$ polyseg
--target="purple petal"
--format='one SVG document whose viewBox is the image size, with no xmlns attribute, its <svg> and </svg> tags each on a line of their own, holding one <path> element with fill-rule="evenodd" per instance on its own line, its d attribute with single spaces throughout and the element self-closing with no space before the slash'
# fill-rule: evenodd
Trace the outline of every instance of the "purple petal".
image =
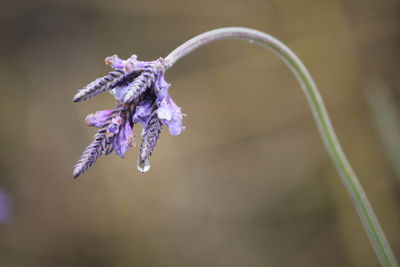
<svg viewBox="0 0 400 267">
<path fill-rule="evenodd" d="M 168 120 L 168 121 L 172 119 L 172 112 L 169 105 L 168 105 L 166 100 L 164 99 L 165 100 L 161 101 L 159 108 L 157 110 L 157 114 L 159 118 L 164 120 Z"/>
<path fill-rule="evenodd" d="M 147 99 L 141 101 L 141 102 L 137 107 L 135 113 L 133 114 L 132 121 L 135 123 L 141 123 L 143 128 L 145 128 L 146 127 L 151 115 L 153 108 L 152 109 L 153 104 L 151 99 L 147 98 Z"/>
<path fill-rule="evenodd" d="M 116 99 L 120 102 L 122 102 L 126 94 L 127 90 L 129 86 L 130 85 L 126 85 L 128 84 L 124 85 L 116 86 L 112 91 L 113 94 Z"/>
<path fill-rule="evenodd" d="M 122 122 L 122 120 L 121 116 L 116 116 L 118 117 L 113 118 L 110 124 L 108 125 L 107 130 L 109 133 L 113 134 L 117 134 L 119 131 L 120 126 Z"/>
<path fill-rule="evenodd" d="M 86 120 L 86 124 L 90 126 L 98 127 L 99 128 L 104 127 L 107 122 L 111 117 L 114 111 L 115 110 L 101 110 L 103 111 L 98 111 L 94 113 L 87 115 Z"/>
<path fill-rule="evenodd" d="M 141 61 L 137 60 L 137 56 L 136 55 L 132 55 L 130 58 L 125 61 L 125 64 L 124 69 L 126 73 L 132 73 L 132 72 L 144 70 L 146 68 L 151 65 L 149 62 Z"/>
<path fill-rule="evenodd" d="M 132 129 L 129 122 L 127 121 L 126 121 L 123 127 L 119 132 L 117 136 L 114 138 L 114 142 L 113 144 L 116 154 L 123 158 L 125 154 L 129 149 L 132 145 L 133 138 L 133 134 Z"/>
<path fill-rule="evenodd" d="M 166 124 L 168 128 L 171 135 L 179 135 L 182 131 L 183 130 L 182 123 L 183 115 L 181 112 L 181 108 L 177 106 L 175 102 L 173 101 L 171 97 L 168 96 L 167 98 L 162 101 L 161 102 L 159 107 L 157 110 L 157 114 L 164 124 Z"/>
<path fill-rule="evenodd" d="M 118 55 L 112 55 L 114 56 L 110 56 L 105 59 L 105 63 L 108 65 L 109 65 L 114 69 L 123 69 L 126 61 L 118 57 Z"/>
<path fill-rule="evenodd" d="M 158 77 L 155 82 L 155 90 L 157 97 L 157 101 L 160 102 L 164 99 L 168 97 L 168 90 L 170 86 L 170 84 L 166 82 L 163 72 L 158 75 Z"/>
</svg>

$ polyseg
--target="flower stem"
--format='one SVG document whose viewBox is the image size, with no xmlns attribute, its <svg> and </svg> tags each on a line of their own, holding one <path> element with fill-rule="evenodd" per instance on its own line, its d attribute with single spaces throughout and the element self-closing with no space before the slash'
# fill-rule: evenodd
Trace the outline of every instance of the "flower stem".
<svg viewBox="0 0 400 267">
<path fill-rule="evenodd" d="M 347 159 L 337 138 L 324 104 L 316 85 L 308 71 L 299 58 L 284 44 L 270 35 L 253 29 L 237 27 L 229 27 L 209 31 L 199 35 L 187 41 L 170 53 L 165 59 L 165 67 L 170 68 L 180 59 L 191 52 L 200 47 L 211 42 L 226 39 L 241 39 L 264 46 L 280 57 L 287 65 L 296 77 L 302 88 L 306 96 L 322 138 L 331 158 L 335 165 L 344 185 L 347 190 L 360 217 L 362 223 L 369 237 L 382 266 L 399 266 L 388 243 L 384 233 L 373 210 L 361 185 L 357 177 Z"/>
</svg>

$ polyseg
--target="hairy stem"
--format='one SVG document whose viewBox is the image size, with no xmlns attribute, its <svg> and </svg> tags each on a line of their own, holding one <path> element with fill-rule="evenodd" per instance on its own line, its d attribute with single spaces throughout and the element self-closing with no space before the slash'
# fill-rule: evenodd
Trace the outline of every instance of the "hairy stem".
<svg viewBox="0 0 400 267">
<path fill-rule="evenodd" d="M 225 39 L 241 39 L 264 46 L 280 57 L 287 65 L 296 77 L 302 88 L 306 96 L 322 138 L 327 149 L 348 192 L 359 215 L 363 225 L 369 237 L 382 266 L 398 266 L 395 258 L 374 212 L 360 183 L 345 155 L 337 138 L 324 104 L 316 85 L 308 71 L 304 65 L 296 55 L 283 43 L 268 34 L 252 29 L 237 27 L 229 27 L 214 30 L 201 34 L 189 40 L 170 53 L 165 59 L 165 67 L 170 68 L 180 59 L 194 50 L 208 43 Z"/>
</svg>

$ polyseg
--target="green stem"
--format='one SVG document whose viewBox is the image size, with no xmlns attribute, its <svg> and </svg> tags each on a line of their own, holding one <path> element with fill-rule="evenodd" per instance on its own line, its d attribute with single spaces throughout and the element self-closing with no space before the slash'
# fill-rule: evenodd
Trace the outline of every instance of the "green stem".
<svg viewBox="0 0 400 267">
<path fill-rule="evenodd" d="M 350 196 L 373 246 L 382 266 L 398 266 L 395 258 L 374 212 L 358 179 L 348 161 L 339 143 L 322 99 L 316 85 L 308 71 L 304 65 L 296 55 L 283 43 L 268 34 L 252 29 L 237 27 L 230 27 L 228 28 L 222 28 L 203 33 L 189 40 L 170 53 L 165 59 L 165 67 L 170 68 L 180 59 L 194 50 L 208 43 L 224 39 L 241 39 L 246 40 L 252 43 L 257 43 L 269 49 L 280 57 L 287 64 L 294 74 L 299 82 L 306 96 L 324 143 Z"/>
</svg>

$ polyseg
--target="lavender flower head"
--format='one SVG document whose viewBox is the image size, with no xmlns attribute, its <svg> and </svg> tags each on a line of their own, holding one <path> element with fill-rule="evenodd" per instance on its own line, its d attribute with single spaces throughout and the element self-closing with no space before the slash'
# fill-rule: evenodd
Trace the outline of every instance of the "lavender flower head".
<svg viewBox="0 0 400 267">
<path fill-rule="evenodd" d="M 99 128 L 92 143 L 85 149 L 74 167 L 73 175 L 75 178 L 82 174 L 103 154 L 107 155 L 114 151 L 119 156 L 123 158 L 125 154 L 133 145 L 135 138 L 133 131 L 134 125 L 139 123 L 142 127 L 142 144 L 140 148 L 138 163 L 138 169 L 143 172 L 149 169 L 149 159 L 155 147 L 163 126 L 165 124 L 171 135 L 178 135 L 183 131 L 182 120 L 184 115 L 169 95 L 168 90 L 171 85 L 164 80 L 165 64 L 162 58 L 151 62 L 139 61 L 135 54 L 125 61 L 115 55 L 105 58 L 105 64 L 110 65 L 113 70 L 106 75 L 97 79 L 78 91 L 72 102 L 80 102 L 104 92 L 109 91 L 118 101 L 116 108 L 109 110 L 104 110 L 89 114 L 85 119 L 88 126 Z"/>
</svg>

